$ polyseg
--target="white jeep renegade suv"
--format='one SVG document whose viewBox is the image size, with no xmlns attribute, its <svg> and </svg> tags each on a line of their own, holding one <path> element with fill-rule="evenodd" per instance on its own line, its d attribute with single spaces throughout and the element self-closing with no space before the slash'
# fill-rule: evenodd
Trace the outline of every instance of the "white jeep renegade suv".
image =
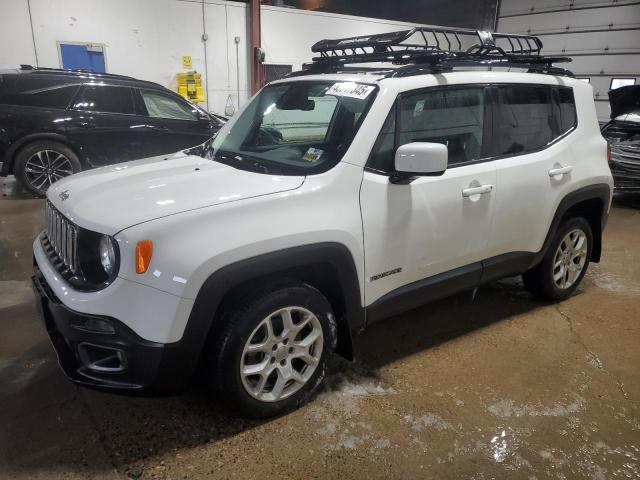
<svg viewBox="0 0 640 480">
<path fill-rule="evenodd" d="M 34 242 L 35 284 L 45 322 L 65 374 L 76 383 L 107 390 L 168 392 L 182 389 L 202 364 L 208 379 L 229 401 L 248 416 L 275 415 L 304 403 L 323 381 L 328 357 L 335 352 L 350 359 L 352 335 L 374 322 L 459 291 L 468 290 L 506 276 L 522 274 L 526 286 L 539 297 L 558 301 L 574 293 L 590 262 L 600 259 L 602 233 L 610 206 L 612 179 L 607 162 L 607 145 L 599 131 L 591 86 L 551 67 L 550 58 L 498 50 L 489 34 L 473 32 L 482 42 L 466 52 L 483 65 L 516 66 L 531 63 L 542 73 L 452 69 L 475 61 L 449 50 L 429 64 L 415 61 L 419 55 L 431 60 L 432 49 L 403 50 L 416 58 L 390 58 L 404 66 L 352 69 L 326 55 L 336 44 L 313 47 L 322 53 L 306 71 L 265 86 L 212 140 L 189 151 L 84 172 L 55 183 L 47 192 L 46 229 Z M 341 40 L 340 50 L 350 43 L 363 49 L 375 40 L 374 53 L 342 52 L 351 61 L 376 60 L 382 44 L 390 53 L 410 32 Z"/>
</svg>

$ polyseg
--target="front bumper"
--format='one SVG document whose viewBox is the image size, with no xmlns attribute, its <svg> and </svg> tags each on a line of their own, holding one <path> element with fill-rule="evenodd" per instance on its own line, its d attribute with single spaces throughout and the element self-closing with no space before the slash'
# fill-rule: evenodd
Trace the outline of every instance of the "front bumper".
<svg viewBox="0 0 640 480">
<path fill-rule="evenodd" d="M 187 386 L 197 363 L 197 353 L 191 351 L 179 342 L 168 344 L 157 343 L 142 339 L 123 323 L 114 318 L 80 313 L 67 308 L 55 295 L 34 261 L 33 286 L 40 313 L 64 374 L 74 383 L 98 389 L 123 393 L 147 393 L 162 394 L 179 392 Z"/>
</svg>

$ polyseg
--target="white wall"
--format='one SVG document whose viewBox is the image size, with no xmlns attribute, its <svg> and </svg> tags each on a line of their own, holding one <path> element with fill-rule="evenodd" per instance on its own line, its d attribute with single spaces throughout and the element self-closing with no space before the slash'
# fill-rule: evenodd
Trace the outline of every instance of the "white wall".
<svg viewBox="0 0 640 480">
<path fill-rule="evenodd" d="M 612 76 L 617 76 L 636 78 L 636 84 L 640 84 L 640 5 L 634 0 L 603 1 L 599 0 L 502 0 L 499 13 L 498 30 L 513 33 L 524 33 L 539 34 L 544 46 L 543 53 L 573 56 L 573 62 L 565 65 L 579 77 L 589 77 L 594 90 L 594 95 L 599 119 L 604 121 L 609 119 L 610 111 L 607 94 Z"/>
<path fill-rule="evenodd" d="M 203 84 L 205 80 L 204 46 L 201 37 L 203 30 L 202 3 L 196 0 L 31 0 L 33 28 L 40 67 L 61 67 L 58 51 L 58 42 L 76 42 L 104 44 L 108 72 L 122 74 L 153 81 L 175 90 L 175 73 L 182 71 L 182 55 L 192 55 L 193 69 L 203 74 Z M 266 63 L 293 65 L 294 71 L 311 59 L 310 45 L 323 38 L 343 37 L 405 29 L 415 25 L 400 22 L 266 6 L 262 6 L 262 45 L 266 52 Z M 240 72 L 240 104 L 245 103 L 249 95 L 250 70 L 248 8 L 246 4 L 221 0 L 205 0 L 204 26 L 208 35 L 207 48 L 209 109 L 223 114 L 229 102 L 237 110 L 237 58 Z M 26 0 L 0 0 L 0 68 L 14 68 L 21 64 L 36 64 Z M 240 37 L 237 57 L 234 39 Z"/>
<path fill-rule="evenodd" d="M 28 14 L 28 8 L 26 0 L 0 0 L 0 68 L 12 67 L 13 68 L 21 64 L 35 64 L 35 58 Z"/>
</svg>

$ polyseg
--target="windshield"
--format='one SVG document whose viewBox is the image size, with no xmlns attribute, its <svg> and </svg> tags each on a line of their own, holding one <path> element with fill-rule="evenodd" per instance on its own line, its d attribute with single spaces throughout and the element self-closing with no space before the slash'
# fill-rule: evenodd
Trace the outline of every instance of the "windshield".
<svg viewBox="0 0 640 480">
<path fill-rule="evenodd" d="M 240 168 L 278 175 L 307 175 L 326 171 L 339 162 L 351 143 L 375 95 L 375 86 L 350 82 L 324 81 L 297 81 L 286 83 L 279 83 L 267 86 L 258 94 L 233 123 L 213 139 L 209 153 L 215 160 Z"/>
</svg>

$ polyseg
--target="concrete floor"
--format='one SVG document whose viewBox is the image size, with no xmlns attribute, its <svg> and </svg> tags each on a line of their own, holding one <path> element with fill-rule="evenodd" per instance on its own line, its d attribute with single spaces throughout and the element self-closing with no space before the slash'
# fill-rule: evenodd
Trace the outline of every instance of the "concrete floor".
<svg viewBox="0 0 640 480">
<path fill-rule="evenodd" d="M 620 203 L 613 210 L 605 236 L 603 262 L 592 266 L 577 295 L 559 305 L 534 302 L 517 281 L 503 281 L 480 290 L 474 301 L 468 293 L 442 301 L 373 327 L 356 341 L 358 364 L 336 363 L 327 388 L 310 404 L 285 417 L 265 422 L 239 420 L 199 388 L 175 398 L 127 398 L 79 389 L 64 380 L 37 316 L 28 281 L 31 269 L 31 241 L 42 226 L 42 201 L 28 198 L 9 181 L 0 188 L 0 223 L 0 478 L 247 478 L 364 478 L 513 479 L 640 478 L 640 210 Z"/>
</svg>

